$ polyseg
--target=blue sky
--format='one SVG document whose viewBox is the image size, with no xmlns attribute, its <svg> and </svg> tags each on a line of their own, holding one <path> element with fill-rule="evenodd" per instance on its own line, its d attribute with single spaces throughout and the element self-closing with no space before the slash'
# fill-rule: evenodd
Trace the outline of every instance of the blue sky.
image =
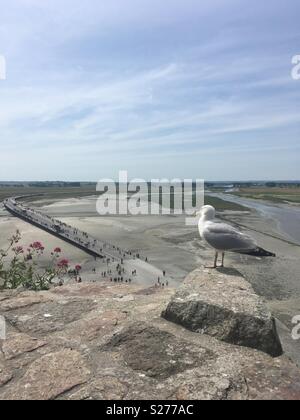
<svg viewBox="0 0 300 420">
<path fill-rule="evenodd" d="M 78 0 L 0 0 L 0 55 L 4 55 L 7 63 L 7 79 L 0 82 L 0 149 L 1 153 L 0 180 L 97 180 L 104 177 L 117 177 L 119 170 L 128 169 L 129 177 L 156 178 L 203 178 L 208 180 L 259 179 L 300 179 L 300 81 L 291 79 L 292 57 L 300 52 L 299 0 L 273 0 L 269 2 L 238 0 L 87 0 L 83 2 Z"/>
</svg>

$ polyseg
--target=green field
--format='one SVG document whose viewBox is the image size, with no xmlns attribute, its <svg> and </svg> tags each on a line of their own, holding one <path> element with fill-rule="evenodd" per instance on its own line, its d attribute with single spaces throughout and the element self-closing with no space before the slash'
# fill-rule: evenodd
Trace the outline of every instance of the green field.
<svg viewBox="0 0 300 420">
<path fill-rule="evenodd" d="M 207 205 L 211 205 L 218 211 L 224 211 L 228 210 L 235 211 L 249 211 L 249 208 L 243 206 L 238 204 L 222 200 L 222 199 L 206 195 L 205 198 L 205 204 Z"/>
<path fill-rule="evenodd" d="M 238 192 L 233 194 L 240 197 L 246 198 L 269 201 L 275 203 L 287 203 L 300 204 L 300 188 L 294 187 L 293 189 L 292 187 L 272 188 L 263 187 L 261 188 L 243 188 Z"/>
<path fill-rule="evenodd" d="M 95 195 L 96 191 L 96 187 L 91 185 L 92 186 L 72 187 L 0 187 L 0 202 L 9 197 L 27 195 L 32 195 L 39 194 L 40 196 L 29 198 L 30 202 L 41 199 L 43 194 L 45 199 L 53 200 L 54 199 L 59 199 L 76 198 L 88 196 Z"/>
</svg>

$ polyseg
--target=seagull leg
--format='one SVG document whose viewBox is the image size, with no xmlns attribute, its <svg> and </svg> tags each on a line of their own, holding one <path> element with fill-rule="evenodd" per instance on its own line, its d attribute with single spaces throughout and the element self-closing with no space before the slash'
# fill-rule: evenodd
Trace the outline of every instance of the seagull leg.
<svg viewBox="0 0 300 420">
<path fill-rule="evenodd" d="M 214 263 L 214 267 L 212 268 L 217 268 L 218 254 L 220 253 L 216 252 L 215 257 Z"/>
<path fill-rule="evenodd" d="M 216 269 L 217 267 L 218 256 L 219 254 L 217 251 L 215 254 L 214 264 L 211 268 L 211 266 L 205 266 L 205 268 L 210 269 Z"/>
<path fill-rule="evenodd" d="M 223 268 L 224 267 L 225 253 L 226 252 L 222 252 L 222 262 L 221 267 Z"/>
</svg>

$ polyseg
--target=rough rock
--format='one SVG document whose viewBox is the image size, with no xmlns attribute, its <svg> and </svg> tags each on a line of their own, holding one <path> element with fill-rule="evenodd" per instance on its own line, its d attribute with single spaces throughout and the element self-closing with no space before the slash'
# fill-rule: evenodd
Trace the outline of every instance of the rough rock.
<svg viewBox="0 0 300 420">
<path fill-rule="evenodd" d="M 20 308 L 29 307 L 46 301 L 50 299 L 50 296 L 45 296 L 45 293 L 37 293 L 33 295 L 29 292 L 22 293 L 21 296 L 15 296 L 14 298 L 15 292 L 12 292 L 12 296 L 10 300 L 7 296 L 7 291 L 6 293 L 3 300 L 0 300 L 0 312 L 10 311 L 11 310 Z"/>
<path fill-rule="evenodd" d="M 46 342 L 37 339 L 29 336 L 25 334 L 14 333 L 10 333 L 7 338 L 4 342 L 2 349 L 5 359 L 13 359 L 27 352 L 31 352 L 46 345 Z"/>
<path fill-rule="evenodd" d="M 19 307 L 4 313 L 7 320 L 19 331 L 28 334 L 32 334 L 42 338 L 45 334 L 62 330 L 68 325 L 82 318 L 83 315 L 90 312 L 95 306 L 92 300 L 80 298 L 81 299 L 72 298 L 65 300 L 63 299 L 55 301 L 50 301 L 41 303 L 37 303 L 33 306 Z"/>
<path fill-rule="evenodd" d="M 125 364 L 135 371 L 141 371 L 151 378 L 166 379 L 180 372 L 184 372 L 192 367 L 200 367 L 211 360 L 215 360 L 215 355 L 207 349 L 192 346 L 187 342 L 179 340 L 168 332 L 145 324 L 134 324 L 123 332 L 113 337 L 103 348 L 103 350 L 110 351 L 117 349 L 122 353 Z"/>
<path fill-rule="evenodd" d="M 104 282 L 97 284 L 79 284 L 66 286 L 43 293 L 42 301 L 37 302 L 35 292 L 7 295 L 4 315 L 7 320 L 8 338 L 0 352 L 0 400 L 24 399 L 63 400 L 131 399 L 135 400 L 148 399 L 186 400 L 191 399 L 221 400 L 254 399 L 300 399 L 300 370 L 284 356 L 275 359 L 260 351 L 229 344 L 205 334 L 197 334 L 183 327 L 162 318 L 161 313 L 175 292 L 171 289 L 147 289 L 134 285 L 108 284 Z M 24 305 L 24 296 L 28 305 Z M 22 302 L 21 306 L 15 302 Z"/>
<path fill-rule="evenodd" d="M 78 352 L 65 349 L 56 353 L 48 354 L 35 361 L 29 368 L 21 380 L 15 386 L 13 390 L 3 394 L 3 399 L 34 400 L 50 400 L 68 391 L 76 386 L 86 382 L 90 374 L 90 372 L 85 365 L 83 358 Z"/>
<path fill-rule="evenodd" d="M 3 362 L 0 361 L 0 387 L 6 384 L 11 380 L 13 376 L 11 372 L 11 371 L 8 370 L 3 363 Z"/>
<path fill-rule="evenodd" d="M 183 326 L 192 331 L 208 335 L 231 344 L 253 348 L 269 354 L 274 357 L 282 355 L 282 347 L 276 329 L 275 321 L 264 302 L 254 291 L 249 283 L 236 272 L 230 269 L 230 273 L 204 270 L 199 269 L 190 274 L 175 294 L 162 314 L 165 319 Z"/>
</svg>

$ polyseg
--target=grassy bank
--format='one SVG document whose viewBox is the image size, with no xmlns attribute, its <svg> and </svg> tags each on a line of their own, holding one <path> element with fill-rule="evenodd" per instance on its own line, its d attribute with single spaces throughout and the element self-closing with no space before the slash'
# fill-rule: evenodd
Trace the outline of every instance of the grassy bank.
<svg viewBox="0 0 300 420">
<path fill-rule="evenodd" d="M 242 189 L 238 192 L 235 192 L 234 195 L 241 197 L 246 198 L 269 201 L 275 203 L 289 203 L 300 204 L 300 188 L 290 188 L 246 188 Z"/>
<path fill-rule="evenodd" d="M 0 188 L 0 203 L 7 198 L 15 196 L 29 195 L 33 195 L 37 194 L 44 195 L 46 199 L 52 200 L 53 199 L 59 199 L 78 198 L 93 195 L 97 192 L 95 186 L 84 186 L 80 187 L 4 187 Z M 30 202 L 41 199 L 41 197 L 31 197 Z"/>
<path fill-rule="evenodd" d="M 207 205 L 211 205 L 218 211 L 224 211 L 228 210 L 235 211 L 249 211 L 249 208 L 243 206 L 236 203 L 228 202 L 216 197 L 212 197 L 206 194 L 205 199 L 205 204 Z"/>
</svg>

